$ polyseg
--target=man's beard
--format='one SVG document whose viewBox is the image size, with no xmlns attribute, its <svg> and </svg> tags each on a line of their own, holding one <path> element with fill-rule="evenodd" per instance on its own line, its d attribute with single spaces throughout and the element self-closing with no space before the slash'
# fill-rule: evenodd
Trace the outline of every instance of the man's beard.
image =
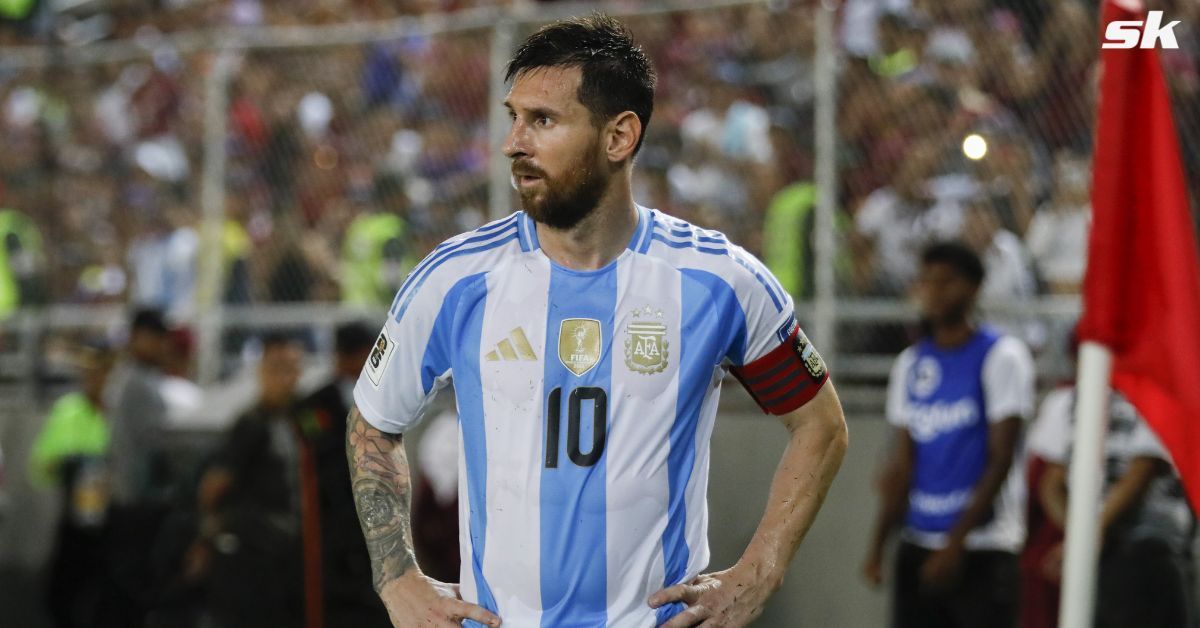
<svg viewBox="0 0 1200 628">
<path fill-rule="evenodd" d="M 580 173 L 576 179 L 559 182 L 547 178 L 544 172 L 538 172 L 544 187 L 539 196 L 537 191 L 520 189 L 522 209 L 535 221 L 558 230 L 567 230 L 577 225 L 595 210 L 607 186 L 607 179 L 600 165 L 594 163 L 589 166 L 581 166 L 571 169 Z"/>
</svg>

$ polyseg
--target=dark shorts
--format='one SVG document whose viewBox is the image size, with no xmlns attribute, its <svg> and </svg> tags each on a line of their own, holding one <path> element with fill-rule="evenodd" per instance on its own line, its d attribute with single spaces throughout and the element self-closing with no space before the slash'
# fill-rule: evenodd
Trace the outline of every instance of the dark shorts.
<svg viewBox="0 0 1200 628">
<path fill-rule="evenodd" d="M 969 551 L 965 554 L 963 567 L 959 581 L 947 591 L 935 592 L 926 591 L 920 581 L 920 569 L 932 551 L 903 541 L 899 547 L 896 563 L 892 620 L 892 628 L 1013 628 L 1016 624 L 1019 606 L 1019 568 L 1017 554 L 1000 551 Z"/>
<path fill-rule="evenodd" d="M 1143 628 L 1172 628 L 1193 626 L 1196 619 L 1192 592 L 1193 582 L 1190 558 L 1173 552 L 1166 544 L 1152 541 L 1110 544 L 1100 558 L 1099 582 L 1097 586 L 1096 627 L 1101 628 L 1136 626 Z"/>
</svg>

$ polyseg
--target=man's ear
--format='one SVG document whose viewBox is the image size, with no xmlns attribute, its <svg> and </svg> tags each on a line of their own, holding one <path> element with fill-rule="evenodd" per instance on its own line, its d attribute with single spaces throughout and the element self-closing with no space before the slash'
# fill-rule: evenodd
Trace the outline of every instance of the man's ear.
<svg viewBox="0 0 1200 628">
<path fill-rule="evenodd" d="M 619 114 L 606 125 L 606 141 L 605 146 L 606 154 L 609 160 L 616 163 L 622 162 L 632 157 L 642 135 L 643 129 L 641 122 L 637 115 L 631 111 L 626 111 Z"/>
</svg>

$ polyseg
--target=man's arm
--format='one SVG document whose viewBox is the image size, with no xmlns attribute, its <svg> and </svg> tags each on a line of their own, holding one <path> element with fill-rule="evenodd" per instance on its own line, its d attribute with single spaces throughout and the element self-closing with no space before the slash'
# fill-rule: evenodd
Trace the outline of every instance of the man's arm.
<svg viewBox="0 0 1200 628">
<path fill-rule="evenodd" d="M 1108 491 L 1104 498 L 1101 519 L 1101 529 L 1104 533 L 1122 516 L 1141 502 L 1150 483 L 1169 464 L 1163 460 L 1148 456 L 1139 456 L 1132 459 L 1126 471 L 1121 477 Z"/>
<path fill-rule="evenodd" d="M 906 428 L 897 428 L 893 429 L 893 443 L 892 452 L 878 480 L 878 490 L 880 498 L 880 506 L 876 519 L 865 563 L 862 572 L 870 584 L 877 586 L 883 582 L 883 550 L 890 535 L 901 523 L 908 510 L 908 499 L 913 467 L 914 451 L 912 440 Z"/>
<path fill-rule="evenodd" d="M 1133 459 L 1123 476 L 1107 490 L 1103 502 L 1100 531 L 1103 538 L 1112 524 L 1142 499 L 1151 481 L 1167 463 L 1163 460 L 1147 456 L 1140 456 Z M 1038 486 L 1038 497 L 1045 512 L 1060 528 L 1065 528 L 1068 503 L 1067 468 L 1060 463 L 1048 463 Z M 1061 578 L 1063 550 L 1061 543 L 1048 553 L 1042 565 L 1043 574 L 1052 581 Z"/>
<path fill-rule="evenodd" d="M 663 628 L 681 628 L 702 623 L 725 626 L 744 626 L 759 615 L 767 598 L 781 586 L 787 567 L 814 520 L 842 461 L 848 442 L 847 430 L 841 406 L 831 381 L 827 382 L 809 403 L 780 417 L 792 435 L 771 484 L 766 510 L 756 531 L 738 563 L 728 570 L 698 577 L 695 582 L 676 585 L 654 594 L 648 602 L 655 608 L 673 602 L 683 602 L 689 607 L 666 624 Z"/>
<path fill-rule="evenodd" d="M 355 406 L 349 415 L 347 429 L 347 458 L 350 462 L 353 497 L 372 562 L 373 583 L 376 591 L 381 592 L 386 585 L 402 576 L 416 564 L 411 537 L 410 514 L 411 483 L 408 462 L 401 435 L 385 434 L 368 424 Z"/>
<path fill-rule="evenodd" d="M 355 406 L 348 417 L 346 451 L 350 467 L 353 496 L 371 559 L 374 585 L 384 602 L 394 626 L 460 626 L 462 619 L 471 619 L 490 626 L 500 626 L 500 619 L 489 611 L 459 599 L 457 587 L 435 581 L 423 575 L 417 565 L 412 543 L 411 516 L 411 475 L 401 435 L 387 434 L 370 425 Z"/>
<path fill-rule="evenodd" d="M 1066 481 L 1066 466 L 1058 462 L 1047 461 L 1037 488 L 1037 497 L 1042 508 L 1049 519 L 1061 529 L 1065 529 L 1068 500 Z"/>
<path fill-rule="evenodd" d="M 949 533 L 949 539 L 951 543 L 962 545 L 970 531 L 987 522 L 995 501 L 1009 474 L 1014 458 L 1022 422 L 1020 417 L 1010 417 L 989 426 L 987 461 L 984 472 L 974 490 L 968 505 Z"/>
<path fill-rule="evenodd" d="M 935 586 L 949 584 L 957 574 L 965 548 L 965 540 L 970 531 L 987 522 L 996 498 L 1008 477 L 1013 461 L 1021 427 L 1021 418 L 1014 416 L 989 425 L 987 460 L 985 469 L 971 496 L 969 503 L 948 534 L 946 547 L 931 554 L 922 568 L 922 578 L 927 584 Z"/>
</svg>

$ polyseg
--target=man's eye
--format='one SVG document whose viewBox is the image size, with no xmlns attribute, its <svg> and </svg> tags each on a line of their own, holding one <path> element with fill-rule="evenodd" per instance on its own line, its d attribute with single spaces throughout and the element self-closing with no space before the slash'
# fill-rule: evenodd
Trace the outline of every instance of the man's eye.
<svg viewBox="0 0 1200 628">
<path fill-rule="evenodd" d="M 536 124 L 540 126 L 547 126 L 550 122 L 550 118 L 547 116 L 539 116 L 535 121 Z"/>
</svg>

